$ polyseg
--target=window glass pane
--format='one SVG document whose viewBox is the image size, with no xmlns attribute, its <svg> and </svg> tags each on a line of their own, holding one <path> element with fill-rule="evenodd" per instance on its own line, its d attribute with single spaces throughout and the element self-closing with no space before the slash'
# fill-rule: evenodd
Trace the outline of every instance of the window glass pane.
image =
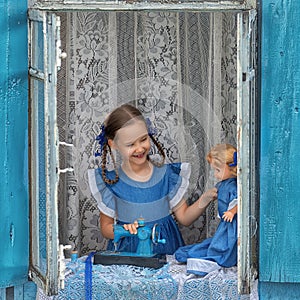
<svg viewBox="0 0 300 300">
<path fill-rule="evenodd" d="M 36 227 L 35 234 L 33 241 L 33 249 L 36 249 L 37 256 L 34 256 L 33 264 L 42 274 L 46 274 L 46 214 L 46 178 L 45 174 L 46 170 L 45 163 L 45 129 L 44 106 L 44 83 L 38 80 L 33 80 L 32 86 L 33 88 L 32 118 L 34 122 L 32 129 L 32 164 L 33 168 L 31 169 L 32 173 L 32 177 L 31 183 L 34 197 L 32 197 L 32 207 L 35 213 L 34 223 Z"/>
<path fill-rule="evenodd" d="M 43 23 L 41 22 L 34 22 L 32 28 L 32 35 L 34 39 L 34 47 L 32 47 L 32 67 L 39 70 L 43 70 L 44 62 L 44 52 L 43 33 Z"/>
<path fill-rule="evenodd" d="M 37 87 L 38 95 L 38 99 L 36 99 L 38 102 L 38 136 L 37 140 L 38 146 L 38 153 L 37 157 L 38 161 L 38 179 L 39 177 L 38 186 L 38 207 L 39 215 L 38 213 L 39 235 L 39 255 L 40 267 L 44 273 L 46 270 L 45 260 L 46 256 L 46 245 L 47 247 L 46 238 L 46 179 L 45 172 L 46 174 L 45 160 L 46 162 L 45 153 L 46 149 L 45 142 L 45 131 L 44 100 L 44 84 L 38 81 L 35 81 Z"/>
</svg>

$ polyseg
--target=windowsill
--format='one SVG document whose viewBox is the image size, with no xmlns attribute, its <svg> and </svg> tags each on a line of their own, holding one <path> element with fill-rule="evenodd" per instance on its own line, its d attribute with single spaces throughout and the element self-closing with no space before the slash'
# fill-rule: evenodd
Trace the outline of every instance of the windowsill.
<svg viewBox="0 0 300 300">
<path fill-rule="evenodd" d="M 115 265 L 109 266 L 97 265 L 93 265 L 92 293 L 96 295 L 100 299 L 121 299 L 120 294 L 123 300 L 126 294 L 126 299 L 137 299 L 145 297 L 148 299 L 175 299 L 179 300 L 198 299 L 219 299 L 221 294 L 222 299 L 231 300 L 253 300 L 258 298 L 256 289 L 251 295 L 238 295 L 237 290 L 237 268 L 224 268 L 210 273 L 204 277 L 198 277 L 194 275 L 186 273 L 186 266 L 176 262 L 173 256 L 167 256 L 168 264 L 158 270 L 128 266 L 119 266 Z M 76 299 L 85 299 L 85 283 L 84 270 L 85 264 L 81 262 L 79 269 L 75 274 L 67 275 L 65 282 L 65 289 L 60 291 L 58 296 L 46 297 L 41 290 L 38 291 L 37 300 Z M 71 274 L 67 269 L 66 273 Z"/>
</svg>

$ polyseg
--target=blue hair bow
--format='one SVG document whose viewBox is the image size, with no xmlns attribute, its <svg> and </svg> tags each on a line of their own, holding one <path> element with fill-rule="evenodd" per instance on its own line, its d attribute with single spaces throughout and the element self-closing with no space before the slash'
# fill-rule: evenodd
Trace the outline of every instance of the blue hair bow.
<svg viewBox="0 0 300 300">
<path fill-rule="evenodd" d="M 237 166 L 237 152 L 234 152 L 233 157 L 233 163 L 229 164 L 230 167 Z"/>
<path fill-rule="evenodd" d="M 148 132 L 149 135 L 152 136 L 156 135 L 157 133 L 157 129 L 154 127 L 153 126 L 149 118 L 147 118 L 145 119 Z"/>
<path fill-rule="evenodd" d="M 105 144 L 107 143 L 107 139 L 105 131 L 105 127 L 103 123 L 101 126 L 101 130 L 99 135 L 96 138 L 96 139 L 98 142 L 100 146 L 100 150 L 99 148 L 95 153 L 96 158 L 97 156 L 101 156 L 102 154 L 103 149 Z"/>
</svg>

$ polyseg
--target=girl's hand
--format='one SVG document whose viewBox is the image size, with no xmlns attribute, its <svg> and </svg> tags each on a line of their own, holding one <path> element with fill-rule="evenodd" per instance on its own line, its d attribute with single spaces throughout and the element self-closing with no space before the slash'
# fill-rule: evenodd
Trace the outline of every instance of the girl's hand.
<svg viewBox="0 0 300 300">
<path fill-rule="evenodd" d="M 139 225 L 138 226 L 138 221 L 134 221 L 134 223 L 129 224 L 125 224 L 123 225 L 124 229 L 129 231 L 131 235 L 132 234 L 137 234 L 137 229 Z"/>
<path fill-rule="evenodd" d="M 212 201 L 217 199 L 217 189 L 215 188 L 213 188 L 208 190 L 202 194 L 198 201 L 198 207 L 201 208 L 206 208 L 210 203 Z"/>
<path fill-rule="evenodd" d="M 231 211 L 228 211 L 224 212 L 224 213 L 222 217 L 223 220 L 227 222 L 232 222 L 232 221 L 234 217 L 234 213 L 231 212 Z"/>
<path fill-rule="evenodd" d="M 213 189 L 210 189 L 203 193 L 201 197 L 201 202 L 208 204 L 209 203 L 212 201 L 216 200 L 217 198 L 217 189 L 215 188 L 211 188 Z"/>
</svg>

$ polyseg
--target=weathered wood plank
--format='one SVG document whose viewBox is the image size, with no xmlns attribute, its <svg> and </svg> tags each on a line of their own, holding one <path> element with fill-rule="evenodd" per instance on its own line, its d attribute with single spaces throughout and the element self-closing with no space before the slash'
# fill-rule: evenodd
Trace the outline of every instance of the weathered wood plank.
<svg viewBox="0 0 300 300">
<path fill-rule="evenodd" d="M 300 133 L 300 61 L 299 57 L 300 49 L 300 1 L 286 1 L 276 0 L 271 2 L 262 0 L 262 85 L 261 136 L 261 176 L 260 184 L 261 188 L 260 241 L 260 281 L 281 282 L 300 282 L 300 207 L 299 203 L 300 185 L 300 153 L 299 149 Z M 296 299 L 283 297 L 282 299 Z"/>
<path fill-rule="evenodd" d="M 260 294 L 259 299 L 262 300 L 299 300 L 300 298 L 300 284 L 296 283 L 267 283 L 265 282 L 260 285 Z"/>
<path fill-rule="evenodd" d="M 32 300 L 36 299 L 36 296 L 37 288 L 36 284 L 31 281 L 27 283 L 24 286 L 24 300 Z"/>
<path fill-rule="evenodd" d="M 6 300 L 6 288 L 0 288 L 0 299 L 2 300 Z"/>
<path fill-rule="evenodd" d="M 242 1 L 230 0 L 217 1 L 213 0 L 205 0 L 207 1 L 197 0 L 188 2 L 182 1 L 122 1 L 116 0 L 110 1 L 106 0 L 98 1 L 96 4 L 95 1 L 80 1 L 76 0 L 63 2 L 53 0 L 55 1 L 50 1 L 35 3 L 34 8 L 37 8 L 41 10 L 58 11 L 78 11 L 82 10 L 99 11 L 113 11 L 117 10 L 121 11 L 134 10 L 153 10 L 170 9 L 173 11 L 180 11 L 187 10 L 196 11 L 194 10 L 210 11 L 214 10 L 219 11 L 222 5 L 222 9 L 233 10 L 239 10 L 252 9 L 256 8 L 256 0 L 246 0 Z"/>
<path fill-rule="evenodd" d="M 23 300 L 24 298 L 24 291 L 23 293 L 24 286 L 22 285 L 17 285 L 19 286 L 14 286 L 14 300 Z"/>
<path fill-rule="evenodd" d="M 28 187 L 27 174 L 28 170 L 27 161 L 27 153 L 28 149 L 27 136 L 27 96 L 28 92 L 27 75 L 27 5 L 26 1 L 5 0 L 0 2 L 0 16 L 2 31 L 0 35 L 1 52 L 0 59 L 0 137 L 1 144 L 0 151 L 1 166 L 0 167 L 1 180 L 0 189 L 0 219 L 1 237 L 0 274 L 0 287 L 11 286 L 15 284 L 20 284 L 27 281 L 28 269 L 28 245 L 29 241 L 28 210 Z"/>
</svg>

